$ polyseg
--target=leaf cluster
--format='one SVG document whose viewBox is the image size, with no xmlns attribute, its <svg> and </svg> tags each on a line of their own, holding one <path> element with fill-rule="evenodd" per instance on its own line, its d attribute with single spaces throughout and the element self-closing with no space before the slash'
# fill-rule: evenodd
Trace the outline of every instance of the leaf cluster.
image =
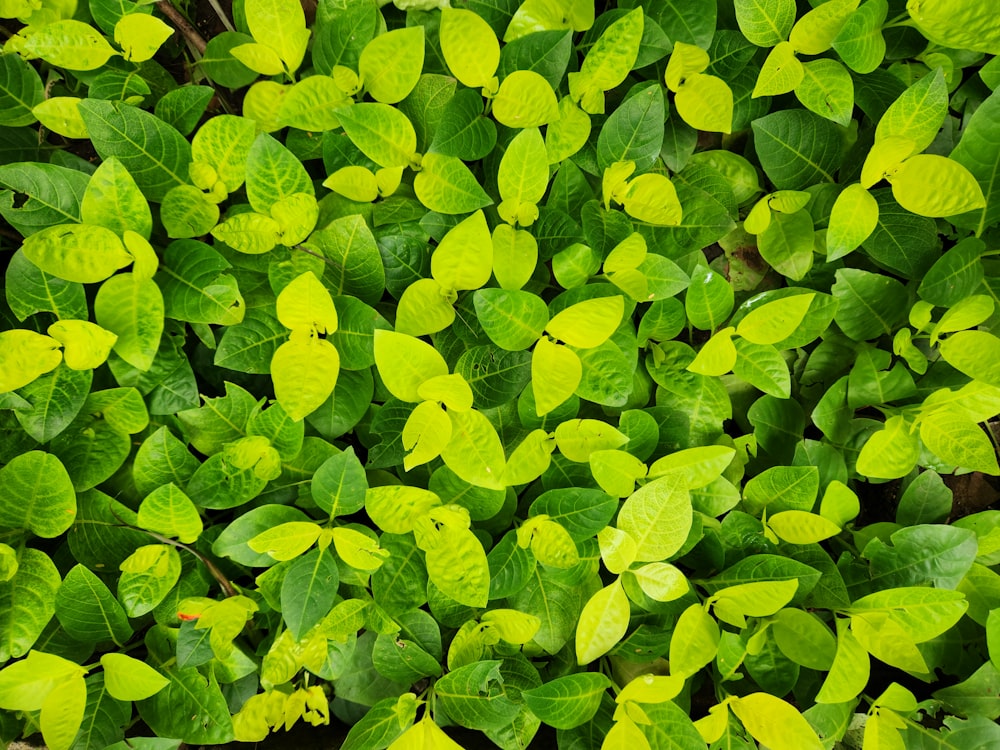
<svg viewBox="0 0 1000 750">
<path fill-rule="evenodd" d="M 622 0 L 611 8 L 586 0 L 321 0 L 309 19 L 298 0 L 238 0 L 207 42 L 168 0 L 0 0 L 8 38 L 0 55 L 0 212 L 4 294 L 0 300 L 0 744 L 37 733 L 51 750 L 115 750 L 256 742 L 299 723 L 349 725 L 344 749 L 457 748 L 448 728 L 462 727 L 507 750 L 539 743 L 577 750 L 974 748 L 1000 745 L 1000 510 L 996 509 L 1000 421 L 1000 21 L 991 0 Z"/>
</svg>

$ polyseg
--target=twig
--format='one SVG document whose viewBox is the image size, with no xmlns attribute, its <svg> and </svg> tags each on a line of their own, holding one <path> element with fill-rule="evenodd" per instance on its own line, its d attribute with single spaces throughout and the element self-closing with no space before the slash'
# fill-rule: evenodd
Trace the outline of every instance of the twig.
<svg viewBox="0 0 1000 750">
<path fill-rule="evenodd" d="M 235 32 L 235 28 L 228 18 L 217 0 L 208 0 L 210 5 L 223 25 L 225 26 L 228 31 Z"/>
<path fill-rule="evenodd" d="M 207 45 L 206 41 L 200 34 L 177 9 L 170 0 L 157 0 L 156 5 L 159 10 L 169 19 L 178 30 L 199 54 L 204 55 Z"/>
</svg>

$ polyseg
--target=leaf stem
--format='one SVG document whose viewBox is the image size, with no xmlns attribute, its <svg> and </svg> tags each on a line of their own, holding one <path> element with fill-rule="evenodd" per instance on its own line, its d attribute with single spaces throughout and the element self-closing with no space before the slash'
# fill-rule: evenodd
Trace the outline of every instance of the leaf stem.
<svg viewBox="0 0 1000 750">
<path fill-rule="evenodd" d="M 170 0 L 157 0 L 156 6 L 171 22 L 188 42 L 200 55 L 204 55 L 207 45 L 205 40 L 189 21 L 180 13 Z"/>
</svg>

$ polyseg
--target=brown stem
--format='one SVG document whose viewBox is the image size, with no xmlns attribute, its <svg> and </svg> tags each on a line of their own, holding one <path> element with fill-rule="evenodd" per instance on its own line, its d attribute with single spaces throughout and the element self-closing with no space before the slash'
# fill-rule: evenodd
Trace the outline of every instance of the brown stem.
<svg viewBox="0 0 1000 750">
<path fill-rule="evenodd" d="M 177 9 L 170 0 L 157 0 L 156 5 L 159 10 L 169 19 L 178 30 L 199 54 L 204 55 L 207 44 L 205 40 L 200 34 L 182 14 Z"/>
</svg>

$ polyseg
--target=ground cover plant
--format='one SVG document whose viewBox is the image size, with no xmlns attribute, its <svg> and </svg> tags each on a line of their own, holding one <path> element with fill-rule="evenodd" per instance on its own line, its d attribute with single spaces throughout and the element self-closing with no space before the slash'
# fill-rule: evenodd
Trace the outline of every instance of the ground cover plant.
<svg viewBox="0 0 1000 750">
<path fill-rule="evenodd" d="M 456 748 L 457 727 L 479 733 L 469 746 L 595 748 L 1000 748 L 1000 522 L 997 452 L 1000 387 L 1000 19 L 989 0 L 650 0 L 602 4 L 579 0 L 347 0 L 180 3 L 121 0 L 0 0 L 0 255 L 5 273 L 0 336 L 0 743 L 33 735 L 53 750 L 171 748 L 260 740 L 299 724 L 351 726 L 344 748 Z"/>
</svg>

